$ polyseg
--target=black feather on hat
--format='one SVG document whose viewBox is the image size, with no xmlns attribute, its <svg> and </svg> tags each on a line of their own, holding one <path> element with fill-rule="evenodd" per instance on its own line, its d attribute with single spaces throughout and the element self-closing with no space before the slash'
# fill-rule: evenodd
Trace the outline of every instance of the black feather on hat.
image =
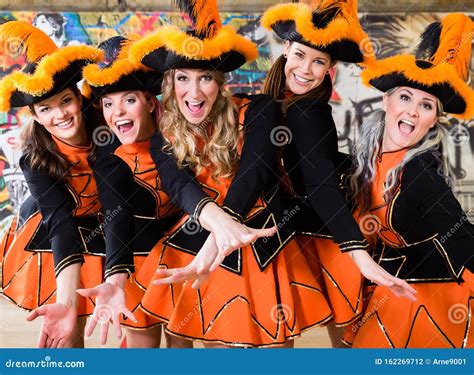
<svg viewBox="0 0 474 375">
<path fill-rule="evenodd" d="M 394 87 L 405 86 L 425 91 L 437 97 L 443 105 L 444 111 L 462 119 L 471 119 L 474 115 L 474 92 L 466 82 L 469 77 L 469 64 L 471 55 L 472 37 L 474 33 L 474 24 L 470 18 L 463 14 L 449 14 L 439 22 L 432 23 L 422 34 L 420 42 L 416 52 L 416 56 L 407 54 L 394 56 L 372 62 L 361 74 L 363 82 L 384 92 Z"/>
<path fill-rule="evenodd" d="M 98 64 L 91 64 L 85 67 L 83 71 L 84 78 L 86 82 L 84 89 L 86 96 L 91 96 L 91 100 L 96 100 L 102 96 L 107 94 L 124 91 L 133 91 L 137 90 L 150 92 L 157 95 L 161 92 L 161 84 L 163 75 L 152 70 L 139 63 L 131 61 L 128 57 L 129 47 L 133 41 L 121 36 L 114 36 L 101 43 L 98 48 L 104 51 L 105 57 L 104 61 Z M 90 90 L 91 95 L 87 94 Z"/>
<path fill-rule="evenodd" d="M 227 72 L 237 69 L 243 64 L 256 58 L 258 54 L 255 44 L 240 35 L 230 26 L 222 26 L 216 0 L 176 0 L 181 10 L 187 14 L 193 22 L 192 29 L 185 31 L 171 25 L 161 27 L 153 33 L 143 38 L 132 45 L 130 49 L 130 58 L 134 61 L 138 61 L 155 70 L 163 72 L 170 69 L 184 68 L 217 70 Z"/>
</svg>

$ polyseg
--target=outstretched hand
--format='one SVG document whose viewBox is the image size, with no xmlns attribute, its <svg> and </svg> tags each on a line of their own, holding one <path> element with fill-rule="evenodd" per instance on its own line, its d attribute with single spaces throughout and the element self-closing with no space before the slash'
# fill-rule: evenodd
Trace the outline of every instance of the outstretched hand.
<svg viewBox="0 0 474 375">
<path fill-rule="evenodd" d="M 85 297 L 95 297 L 96 305 L 92 316 L 86 328 L 85 335 L 90 338 L 97 324 L 100 323 L 101 327 L 100 336 L 100 344 L 105 345 L 107 341 L 109 326 L 110 323 L 114 326 L 116 334 L 119 339 L 122 337 L 122 332 L 120 324 L 120 314 L 122 314 L 136 323 L 136 319 L 132 312 L 128 310 L 125 304 L 125 296 L 123 288 L 120 287 L 111 283 L 105 282 L 93 288 L 85 289 L 78 289 L 76 292 Z"/>
<path fill-rule="evenodd" d="M 152 281 L 154 285 L 159 285 L 183 282 L 187 280 L 194 280 L 191 288 L 199 289 L 203 282 L 207 280 L 212 269 L 213 271 L 220 264 L 219 259 L 220 259 L 214 236 L 212 231 L 201 249 L 191 262 L 187 266 L 173 269 L 157 269 L 156 273 L 164 278 Z"/>
<path fill-rule="evenodd" d="M 41 328 L 37 348 L 62 348 L 66 346 L 67 342 L 76 326 L 77 320 L 77 311 L 75 307 L 66 304 L 58 303 L 43 305 L 33 310 L 26 318 L 29 321 L 34 321 L 38 316 L 43 316 L 44 320 Z"/>
<path fill-rule="evenodd" d="M 397 297 L 405 297 L 412 301 L 416 301 L 415 294 L 418 292 L 405 281 L 390 274 L 374 261 L 368 252 L 364 250 L 355 250 L 351 252 L 352 258 L 356 264 L 363 276 L 377 285 L 388 287 Z"/>
</svg>

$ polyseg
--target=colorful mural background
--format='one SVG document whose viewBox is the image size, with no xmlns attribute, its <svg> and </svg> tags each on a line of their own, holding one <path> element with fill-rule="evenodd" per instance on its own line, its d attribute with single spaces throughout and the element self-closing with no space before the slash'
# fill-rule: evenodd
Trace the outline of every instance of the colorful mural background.
<svg viewBox="0 0 474 375">
<path fill-rule="evenodd" d="M 0 12 L 0 24 L 9 20 L 20 20 L 32 23 L 50 35 L 58 46 L 82 43 L 95 45 L 114 35 L 144 34 L 165 23 L 171 22 L 180 25 L 186 26 L 186 19 L 176 12 L 130 13 L 47 13 L 25 12 Z M 347 152 L 351 147 L 363 120 L 375 109 L 380 107 L 381 97 L 379 92 L 364 87 L 360 81 L 360 68 L 354 65 L 339 63 L 332 72 L 335 88 L 332 99 L 333 110 L 339 134 L 340 150 Z M 28 120 L 28 111 L 23 109 L 0 114 L 0 236 L 29 192 L 17 163 L 20 156 L 19 139 L 21 128 Z M 415 46 L 417 37 L 428 24 L 444 17 L 443 13 L 418 13 L 416 14 L 361 14 L 361 23 L 373 39 L 378 57 L 386 57 L 397 53 L 408 52 Z M 231 24 L 243 35 L 248 36 L 258 44 L 260 56 L 256 61 L 229 75 L 229 85 L 233 91 L 251 93 L 258 92 L 272 61 L 282 53 L 282 42 L 259 26 L 260 14 L 222 13 L 223 24 Z M 448 117 L 450 125 L 450 150 L 453 168 L 458 179 L 458 198 L 472 221 L 474 217 L 474 119 L 462 122 Z M 0 77 L 21 67 L 24 59 L 0 44 Z M 471 74 L 474 65 L 471 60 Z"/>
</svg>

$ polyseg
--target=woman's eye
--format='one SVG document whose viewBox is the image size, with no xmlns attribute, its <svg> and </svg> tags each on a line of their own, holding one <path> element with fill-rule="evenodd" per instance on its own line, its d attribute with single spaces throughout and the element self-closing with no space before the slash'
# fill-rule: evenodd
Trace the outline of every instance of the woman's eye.
<svg viewBox="0 0 474 375">
<path fill-rule="evenodd" d="M 295 52 L 295 55 L 300 58 L 303 58 L 304 57 L 302 53 L 298 52 Z"/>
<path fill-rule="evenodd" d="M 127 98 L 126 101 L 128 104 L 134 104 L 136 101 L 136 99 L 132 97 L 131 98 Z"/>
<path fill-rule="evenodd" d="M 424 103 L 423 102 L 422 107 L 427 110 L 430 110 L 434 107 L 429 103 Z"/>
<path fill-rule="evenodd" d="M 103 107 L 106 108 L 110 108 L 111 107 L 111 103 L 107 102 L 105 103 L 103 103 Z"/>
<path fill-rule="evenodd" d="M 49 111 L 49 107 L 42 107 L 40 110 L 41 113 L 45 113 L 45 112 Z"/>
<path fill-rule="evenodd" d="M 400 94 L 400 99 L 404 101 L 407 101 L 411 98 L 407 95 L 403 94 L 401 96 Z"/>
<path fill-rule="evenodd" d="M 72 98 L 68 97 L 63 100 L 63 104 L 67 104 L 67 103 L 71 102 Z"/>
<path fill-rule="evenodd" d="M 182 76 L 178 76 L 177 79 L 179 81 L 185 81 L 187 78 L 188 77 Z"/>
<path fill-rule="evenodd" d="M 211 81 L 213 79 L 211 75 L 205 75 L 200 78 L 204 81 Z"/>
<path fill-rule="evenodd" d="M 319 60 L 315 60 L 315 63 L 319 65 L 325 65 L 324 61 Z"/>
</svg>

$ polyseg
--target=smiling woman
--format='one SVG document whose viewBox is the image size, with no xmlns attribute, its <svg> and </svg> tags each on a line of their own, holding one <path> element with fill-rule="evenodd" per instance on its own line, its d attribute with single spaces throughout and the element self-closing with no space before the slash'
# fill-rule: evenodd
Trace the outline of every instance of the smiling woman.
<svg viewBox="0 0 474 375">
<path fill-rule="evenodd" d="M 39 316 L 45 316 L 38 342 L 39 347 L 83 347 L 84 317 L 93 312 L 93 300 L 76 296 L 78 285 L 94 286 L 101 282 L 103 271 L 102 258 L 105 254 L 104 236 L 97 236 L 88 241 L 84 237 L 82 231 L 93 231 L 100 226 L 101 216 L 96 187 L 90 164 L 93 147 L 91 140 L 93 130 L 97 125 L 96 118 L 76 87 L 76 83 L 81 79 L 81 70 L 86 63 L 97 60 L 102 56 L 96 49 L 84 46 L 58 48 L 43 32 L 24 22 L 14 21 L 0 25 L 0 37 L 3 41 L 23 39 L 27 63 L 23 71 L 10 74 L 0 81 L 0 104 L 6 111 L 13 107 L 30 107 L 32 120 L 25 128 L 22 138 L 23 153 L 20 164 L 31 195 L 21 206 L 19 216 L 2 240 L 2 280 L 3 294 L 20 307 L 33 312 L 26 319 L 32 320 Z"/>
<path fill-rule="evenodd" d="M 88 142 L 88 137 L 86 129 L 83 123 L 82 112 L 82 96 L 79 90 L 75 87 L 70 87 L 51 97 L 40 102 L 30 105 L 30 110 L 35 121 L 41 125 L 53 136 L 69 144 L 79 146 L 87 146 Z"/>
<path fill-rule="evenodd" d="M 413 289 L 405 282 L 388 274 L 372 260 L 368 252 L 369 246 L 351 212 L 340 188 L 343 184 L 342 176 L 346 173 L 348 156 L 338 153 L 338 137 L 329 102 L 332 92 L 332 82 L 328 70 L 338 61 L 349 63 L 367 63 L 373 59 L 370 42 L 357 19 L 357 1 L 313 2 L 311 6 L 301 3 L 280 4 L 268 9 L 262 17 L 263 26 L 274 31 L 286 43 L 282 54 L 275 62 L 268 73 L 263 90 L 280 102 L 285 116 L 287 130 L 291 136 L 281 153 L 281 172 L 292 200 L 292 206 L 302 208 L 294 218 L 298 240 L 314 274 L 323 285 L 322 291 L 330 306 L 333 318 L 327 326 L 334 347 L 343 347 L 341 326 L 350 325 L 362 312 L 361 296 L 363 281 L 362 275 L 383 285 L 389 285 L 395 294 L 413 298 Z"/>
<path fill-rule="evenodd" d="M 223 77 L 218 77 L 217 72 L 207 71 L 199 71 L 188 69 L 178 69 L 174 71 L 174 79 L 175 95 L 180 111 L 189 123 L 200 124 L 211 113 L 212 105 L 216 99 L 219 89 L 219 81 L 223 82 Z"/>
<path fill-rule="evenodd" d="M 383 108 L 386 113 L 385 120 L 385 129 L 382 142 L 382 152 L 389 152 L 412 146 L 418 143 L 430 129 L 434 127 L 438 118 L 443 112 L 443 107 L 439 99 L 433 95 L 418 89 L 409 87 L 397 87 L 386 92 L 383 97 Z"/>
<path fill-rule="evenodd" d="M 290 91 L 296 95 L 300 95 L 308 93 L 320 85 L 323 81 L 329 70 L 334 63 L 328 53 L 312 48 L 300 43 L 295 42 L 285 41 L 283 56 L 287 59 L 284 69 L 284 73 L 286 78 L 285 89 Z"/>
<path fill-rule="evenodd" d="M 443 112 L 462 118 L 470 118 L 474 110 L 474 91 L 463 81 L 468 78 L 463 74 L 470 61 L 473 22 L 464 14 L 450 14 L 441 21 L 431 24 L 422 35 L 417 55 L 426 57 L 416 59 L 412 56 L 402 55 L 373 62 L 362 74 L 363 81 L 384 92 L 382 111 L 378 111 L 362 125 L 361 132 L 354 149 L 354 170 L 350 179 L 352 192 L 358 204 L 358 219 L 377 223 L 372 238 L 376 248 L 372 256 L 386 271 L 408 282 L 416 291 L 416 301 L 392 296 L 381 306 L 379 302 L 387 296 L 387 287 L 369 283 L 365 291 L 367 302 L 365 314 L 357 325 L 355 337 L 346 337 L 355 347 L 402 348 L 474 348 L 471 311 L 474 297 L 474 227 L 468 220 L 454 194 L 449 161 L 447 155 L 447 131 L 438 121 Z"/>
<path fill-rule="evenodd" d="M 100 101 L 104 118 L 106 122 L 117 136 L 122 144 L 129 144 L 149 139 L 152 133 L 156 131 L 156 126 L 150 113 L 158 112 L 156 116 L 160 117 L 160 107 L 156 99 L 150 92 L 138 91 L 127 91 L 112 93 L 103 96 Z"/>
</svg>

